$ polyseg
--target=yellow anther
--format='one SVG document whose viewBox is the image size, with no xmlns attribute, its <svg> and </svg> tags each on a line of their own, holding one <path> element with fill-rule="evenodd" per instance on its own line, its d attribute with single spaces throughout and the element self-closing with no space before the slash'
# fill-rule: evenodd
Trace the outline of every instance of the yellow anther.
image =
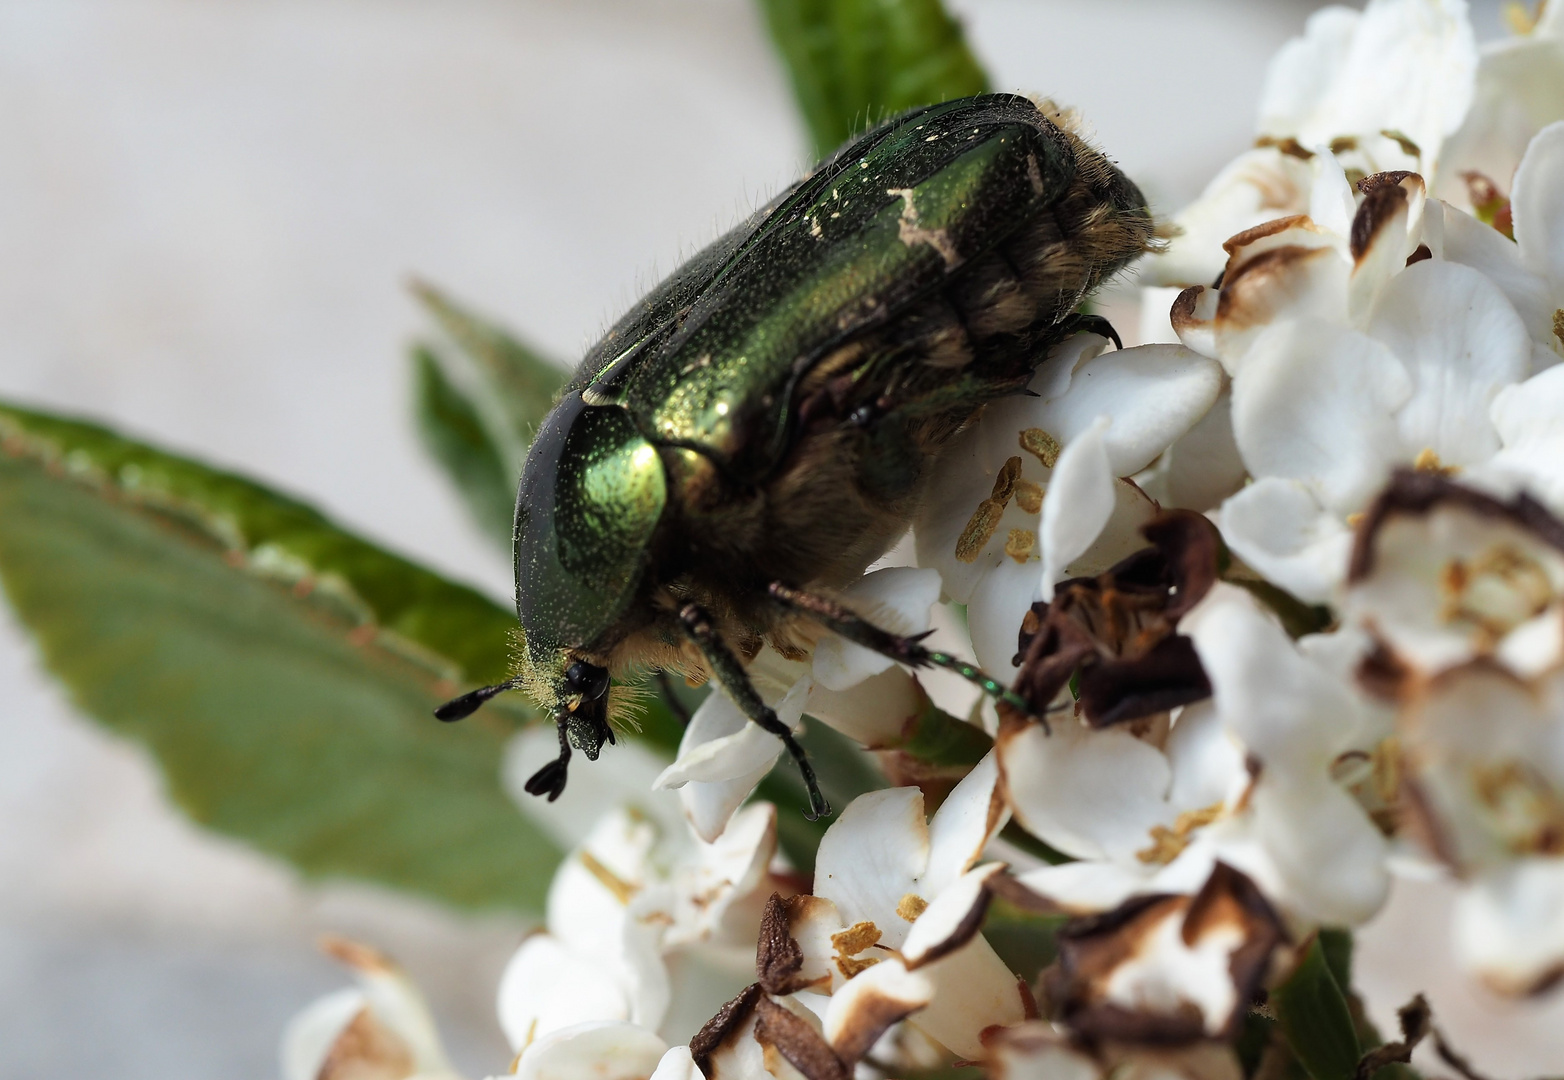
<svg viewBox="0 0 1564 1080">
<path fill-rule="evenodd" d="M 1010 529 L 1004 549 L 1006 554 L 1018 563 L 1026 563 L 1030 557 L 1036 545 L 1037 536 L 1031 530 L 1021 529 Z"/>
<path fill-rule="evenodd" d="M 1035 514 L 1040 512 L 1044 496 L 1044 490 L 1041 486 L 1025 480 L 1018 480 L 1015 485 L 1014 498 L 1019 508 L 1029 514 Z"/>
<path fill-rule="evenodd" d="M 1019 433 L 1019 444 L 1021 448 L 1034 456 L 1047 468 L 1053 468 L 1057 461 L 1062 448 L 1058 440 L 1041 428 L 1028 428 Z"/>
</svg>

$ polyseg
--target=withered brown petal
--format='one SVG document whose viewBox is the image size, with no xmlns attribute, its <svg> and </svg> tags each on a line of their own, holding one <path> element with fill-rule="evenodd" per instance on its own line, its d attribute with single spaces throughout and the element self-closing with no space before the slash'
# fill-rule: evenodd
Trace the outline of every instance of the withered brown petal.
<svg viewBox="0 0 1564 1080">
<path fill-rule="evenodd" d="M 809 1080 L 851 1080 L 851 1071 L 817 1032 L 799 1016 L 762 995 L 756 1003 L 757 1021 L 754 1037 L 763 1044 L 772 1046 Z"/>
<path fill-rule="evenodd" d="M 1180 634 L 1161 641 L 1139 658 L 1103 660 L 1082 668 L 1078 688 L 1082 714 L 1093 727 L 1102 728 L 1137 719 L 1203 700 L 1211 695 L 1212 688 L 1191 640 Z"/>
<path fill-rule="evenodd" d="M 690 1040 L 689 1047 L 693 1060 L 703 1073 L 710 1075 L 710 1058 L 734 1030 L 746 1020 L 758 1001 L 763 1000 L 761 986 L 758 982 L 749 985 L 731 1000 L 723 1005 L 717 1012 Z"/>
<path fill-rule="evenodd" d="M 1192 901 L 1184 919 L 1182 934 L 1185 943 L 1191 946 L 1210 930 L 1226 921 L 1237 921 L 1243 933 L 1243 943 L 1230 954 L 1229 971 L 1240 1006 L 1234 1010 L 1223 1035 L 1235 1035 L 1242 1022 L 1243 1004 L 1252 1000 L 1270 969 L 1272 958 L 1278 946 L 1288 941 L 1289 936 L 1279 915 L 1248 876 L 1224 863 L 1217 861 L 1208 880 Z"/>
<path fill-rule="evenodd" d="M 1398 1019 L 1402 1037 L 1399 1041 L 1386 1043 L 1365 1053 L 1359 1060 L 1353 1080 L 1370 1080 L 1379 1069 L 1391 1064 L 1410 1062 L 1413 1050 L 1431 1031 L 1431 1010 L 1425 998 L 1420 993 L 1398 1011 Z"/>
<path fill-rule="evenodd" d="M 1288 939 L 1279 918 L 1251 880 L 1240 872 L 1219 862 L 1203 887 L 1193 898 L 1172 894 L 1157 894 L 1133 898 L 1112 912 L 1067 922 L 1057 935 L 1059 962 L 1048 974 L 1049 995 L 1058 1004 L 1061 1019 L 1076 1033 L 1088 1037 L 1168 1044 L 1186 1043 L 1214 1036 L 1233 1037 L 1279 946 Z M 1106 986 L 1120 966 L 1135 959 L 1150 934 L 1170 918 L 1181 918 L 1180 930 L 1186 945 L 1192 947 L 1216 927 L 1238 926 L 1243 941 L 1229 956 L 1229 973 L 1234 985 L 1236 1005 L 1221 1032 L 1207 1032 L 1205 1017 L 1192 1001 L 1179 1001 L 1174 1007 L 1155 1010 L 1126 1008 L 1107 999 Z"/>
<path fill-rule="evenodd" d="M 800 976 L 805 959 L 802 949 L 790 933 L 787 904 L 780 894 L 773 893 L 764 908 L 757 943 L 756 970 L 758 982 L 768 993 L 779 994 L 792 993 L 808 985 L 810 981 Z"/>
<path fill-rule="evenodd" d="M 1165 558 L 1175 591 L 1165 611 L 1168 618 L 1175 621 L 1195 606 L 1206 594 L 1218 578 L 1218 564 L 1221 542 L 1215 526 L 1203 515 L 1185 510 L 1168 510 L 1142 526 L 1141 532 Z"/>
<path fill-rule="evenodd" d="M 1408 204 L 1408 193 L 1396 183 L 1383 183 L 1367 189 L 1363 200 L 1353 218 L 1350 233 L 1350 251 L 1355 262 L 1361 261 L 1376 236 L 1395 215 Z"/>
<path fill-rule="evenodd" d="M 1509 520 L 1535 534 L 1540 540 L 1564 552 L 1564 523 L 1528 494 L 1521 491 L 1507 501 L 1456 483 L 1440 474 L 1412 469 L 1401 469 L 1396 472 L 1387 486 L 1369 507 L 1358 525 L 1348 571 L 1348 584 L 1360 581 L 1373 572 L 1379 531 L 1390 518 L 1401 515 L 1421 517 L 1443 504 L 1465 507 L 1480 516 Z"/>
</svg>

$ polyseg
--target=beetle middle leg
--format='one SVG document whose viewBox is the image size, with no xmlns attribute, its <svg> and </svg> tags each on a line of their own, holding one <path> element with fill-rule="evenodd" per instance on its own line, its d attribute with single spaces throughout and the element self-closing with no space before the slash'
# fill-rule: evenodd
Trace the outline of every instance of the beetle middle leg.
<svg viewBox="0 0 1564 1080">
<path fill-rule="evenodd" d="M 738 659 L 721 640 L 708 613 L 691 602 L 680 609 L 679 618 L 686 633 L 700 650 L 711 673 L 744 715 L 769 733 L 780 739 L 798 767 L 808 791 L 810 809 L 806 816 L 811 821 L 830 814 L 831 809 L 820 790 L 814 771 L 806 753 L 791 731 L 764 702 L 752 684 Z"/>
<path fill-rule="evenodd" d="M 833 600 L 797 589 L 778 581 L 769 586 L 770 595 L 785 606 L 809 617 L 845 639 L 899 662 L 914 667 L 935 667 L 951 671 L 977 686 L 991 697 L 1012 707 L 1024 715 L 1032 715 L 1032 708 L 1023 698 L 975 665 L 946 653 L 925 648 L 919 641 L 929 635 L 901 636 L 882 629 Z"/>
</svg>

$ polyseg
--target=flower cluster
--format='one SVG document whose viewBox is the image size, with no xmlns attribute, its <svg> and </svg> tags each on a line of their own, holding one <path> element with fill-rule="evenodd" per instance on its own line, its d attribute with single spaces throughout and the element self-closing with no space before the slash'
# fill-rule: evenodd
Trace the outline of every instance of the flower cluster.
<svg viewBox="0 0 1564 1080">
<path fill-rule="evenodd" d="M 835 599 L 897 636 L 965 624 L 965 647 L 1011 694 L 960 719 L 941 710 L 916 673 L 830 633 L 786 656 L 764 648 L 748 669 L 768 705 L 797 731 L 808 714 L 881 755 L 888 783 L 843 807 L 805 874 L 778 853 L 776 808 L 748 800 L 783 748 L 719 692 L 706 698 L 654 787 L 677 790 L 683 822 L 607 805 L 553 882 L 545 930 L 524 941 L 501 981 L 499 1011 L 521 1077 L 632 1080 L 839 1080 L 979 1062 L 994 1076 L 1233 1078 L 1255 1074 L 1235 1047 L 1256 1029 L 1252 1007 L 1301 971 L 1321 930 L 1360 926 L 1383 906 L 1396 869 L 1448 875 L 1463 888 L 1451 931 L 1457 955 L 1474 975 L 1504 994 L 1542 993 L 1564 974 L 1564 87 L 1564 5 L 1549 5 L 1522 36 L 1479 50 L 1460 0 L 1372 0 L 1363 12 L 1327 7 L 1273 61 L 1261 99 L 1258 141 L 1173 220 L 1177 235 L 1140 267 L 1153 343 L 1120 350 L 1085 332 L 1054 348 L 1023 395 L 993 404 L 948 449 L 900 564 L 875 569 Z M 315 1004 L 289 1029 L 284 1057 L 289 1080 L 449 1074 L 427 1010 L 394 966 L 364 948 L 336 944 L 363 984 Z M 943 724 L 981 752 L 938 756 L 919 738 Z"/>
</svg>

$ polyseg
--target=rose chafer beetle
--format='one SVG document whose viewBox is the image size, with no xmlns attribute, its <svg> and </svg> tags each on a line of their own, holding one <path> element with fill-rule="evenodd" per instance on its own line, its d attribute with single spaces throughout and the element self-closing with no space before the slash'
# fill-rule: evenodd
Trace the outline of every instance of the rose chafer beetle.
<svg viewBox="0 0 1564 1080">
<path fill-rule="evenodd" d="M 830 599 L 905 533 L 942 449 L 989 401 L 1024 390 L 1049 347 L 1083 327 L 1105 325 L 1076 311 L 1095 285 L 1148 248 L 1154 225 L 1140 190 L 1048 108 L 1012 95 L 984 95 L 911 111 L 851 142 L 652 291 L 587 354 L 531 445 L 519 484 L 514 529 L 516 604 L 524 640 L 513 679 L 463 695 L 437 710 L 440 719 L 459 719 L 499 692 L 522 687 L 557 720 L 560 756 L 529 779 L 525 790 L 554 800 L 564 788 L 573 746 L 594 760 L 610 740 L 609 680 L 661 668 L 716 681 L 748 717 L 781 739 L 804 775 L 814 815 L 828 812 L 805 753 L 748 681 L 743 663 L 767 643 L 796 656 L 799 621 L 809 620 L 909 665 L 951 667 L 999 698 L 1014 695 L 975 667 L 879 629 Z"/>
</svg>

